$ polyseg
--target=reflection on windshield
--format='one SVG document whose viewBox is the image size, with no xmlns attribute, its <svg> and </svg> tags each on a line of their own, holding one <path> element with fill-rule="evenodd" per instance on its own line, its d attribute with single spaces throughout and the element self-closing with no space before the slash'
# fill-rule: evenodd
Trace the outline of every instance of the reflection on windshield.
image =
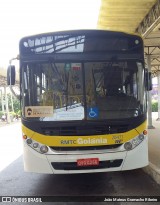
<svg viewBox="0 0 160 205">
<path fill-rule="evenodd" d="M 82 120 L 86 119 L 91 120 L 117 119 L 135 117 L 140 115 L 146 110 L 146 100 L 144 92 L 144 76 L 142 64 L 134 61 L 124 61 L 122 62 L 88 62 L 83 64 L 79 62 L 75 63 L 41 63 L 43 64 L 34 63 L 26 64 L 23 68 L 22 82 L 24 86 L 22 86 L 22 101 L 24 109 L 23 115 L 27 117 L 34 117 L 38 120 L 49 121 L 78 120 Z M 41 112 L 30 116 L 26 116 L 25 107 L 33 109 L 38 107 Z M 42 113 L 43 108 L 46 109 L 53 110 L 52 116 L 50 115 L 44 117 Z"/>
<path fill-rule="evenodd" d="M 144 75 L 142 65 L 141 63 L 131 62 L 118 62 L 96 63 L 85 63 L 86 81 L 86 91 L 88 96 L 90 96 L 90 100 L 87 104 L 88 109 L 88 113 L 87 118 L 90 119 L 117 119 L 135 117 L 142 114 L 146 108 L 145 107 L 145 103 L 146 99 L 144 93 Z M 95 112 L 95 116 L 91 116 L 90 113 L 91 110 Z M 89 82 L 87 85 L 87 81 Z"/>
<path fill-rule="evenodd" d="M 117 36 L 116 37 L 114 32 L 113 31 L 114 36 L 112 36 L 110 32 L 104 36 L 104 32 L 100 32 L 99 30 L 98 35 L 95 31 L 95 37 L 94 35 L 86 34 L 67 34 L 42 35 L 34 37 L 27 37 L 21 40 L 20 47 L 21 53 L 24 54 L 28 54 L 37 55 L 41 54 L 62 53 L 83 53 L 92 52 L 113 51 L 120 51 L 135 50 L 135 51 L 141 47 L 140 39 L 137 37 L 132 37 L 132 40 L 127 37 L 123 36 L 124 37 Z"/>
</svg>

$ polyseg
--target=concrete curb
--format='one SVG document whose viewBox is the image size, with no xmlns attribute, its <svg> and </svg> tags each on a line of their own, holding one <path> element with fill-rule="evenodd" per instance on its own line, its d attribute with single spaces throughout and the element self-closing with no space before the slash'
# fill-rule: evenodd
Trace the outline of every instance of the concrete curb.
<svg viewBox="0 0 160 205">
<path fill-rule="evenodd" d="M 150 175 L 157 184 L 160 184 L 160 169 L 155 165 L 150 162 L 148 166 L 144 168 L 143 167 L 144 172 L 145 172 Z"/>
</svg>

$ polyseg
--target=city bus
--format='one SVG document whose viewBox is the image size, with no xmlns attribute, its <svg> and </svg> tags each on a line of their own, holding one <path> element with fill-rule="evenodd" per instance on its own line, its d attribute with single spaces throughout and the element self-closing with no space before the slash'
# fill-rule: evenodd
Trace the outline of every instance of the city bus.
<svg viewBox="0 0 160 205">
<path fill-rule="evenodd" d="M 101 30 L 75 30 L 71 31 L 64 31 L 41 34 L 25 37 L 20 40 L 19 47 L 20 77 L 20 97 L 22 113 L 22 130 L 24 150 L 24 170 L 30 172 L 54 174 L 87 173 L 118 171 L 137 169 L 148 165 L 148 159 L 147 118 L 147 90 L 149 90 L 148 73 L 145 68 L 143 42 L 140 36 L 121 32 Z M 13 85 L 15 76 L 14 71 L 15 67 L 11 64 L 8 69 L 8 84 Z"/>
</svg>

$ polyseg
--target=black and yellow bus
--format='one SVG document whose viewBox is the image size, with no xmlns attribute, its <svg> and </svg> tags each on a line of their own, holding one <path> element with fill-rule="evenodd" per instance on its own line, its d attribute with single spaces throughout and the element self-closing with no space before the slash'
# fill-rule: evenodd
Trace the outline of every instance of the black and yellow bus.
<svg viewBox="0 0 160 205">
<path fill-rule="evenodd" d="M 21 40 L 19 46 L 20 74 L 20 96 L 22 112 L 22 129 L 24 145 L 24 167 L 25 171 L 41 173 L 55 173 L 55 174 L 103 172 L 129 170 L 143 167 L 148 165 L 148 143 L 146 127 L 147 109 L 147 99 L 146 95 L 148 88 L 147 74 L 144 64 L 144 51 L 142 38 L 138 35 L 134 35 L 121 32 L 97 30 L 77 30 L 73 31 L 65 31 L 42 34 L 26 37 Z M 12 85 L 13 84 L 12 73 L 14 66 L 10 66 L 9 78 Z"/>
</svg>

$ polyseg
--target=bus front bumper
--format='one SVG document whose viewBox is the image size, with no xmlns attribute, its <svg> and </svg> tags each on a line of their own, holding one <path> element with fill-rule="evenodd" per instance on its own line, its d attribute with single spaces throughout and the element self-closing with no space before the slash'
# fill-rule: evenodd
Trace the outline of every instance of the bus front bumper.
<svg viewBox="0 0 160 205">
<path fill-rule="evenodd" d="M 24 145 L 24 170 L 30 172 L 42 173 L 53 174 L 60 174 L 83 173 L 106 172 L 115 171 L 119 171 L 135 169 L 147 166 L 148 164 L 148 148 L 147 137 L 145 140 L 134 149 L 130 151 L 112 152 L 102 151 L 101 153 L 83 154 L 85 153 L 77 154 L 53 154 L 51 155 L 41 154 L 37 152 L 30 147 L 25 144 Z M 89 158 L 98 158 L 101 166 L 79 167 L 77 165 L 77 160 L 80 159 L 87 159 Z"/>
</svg>

